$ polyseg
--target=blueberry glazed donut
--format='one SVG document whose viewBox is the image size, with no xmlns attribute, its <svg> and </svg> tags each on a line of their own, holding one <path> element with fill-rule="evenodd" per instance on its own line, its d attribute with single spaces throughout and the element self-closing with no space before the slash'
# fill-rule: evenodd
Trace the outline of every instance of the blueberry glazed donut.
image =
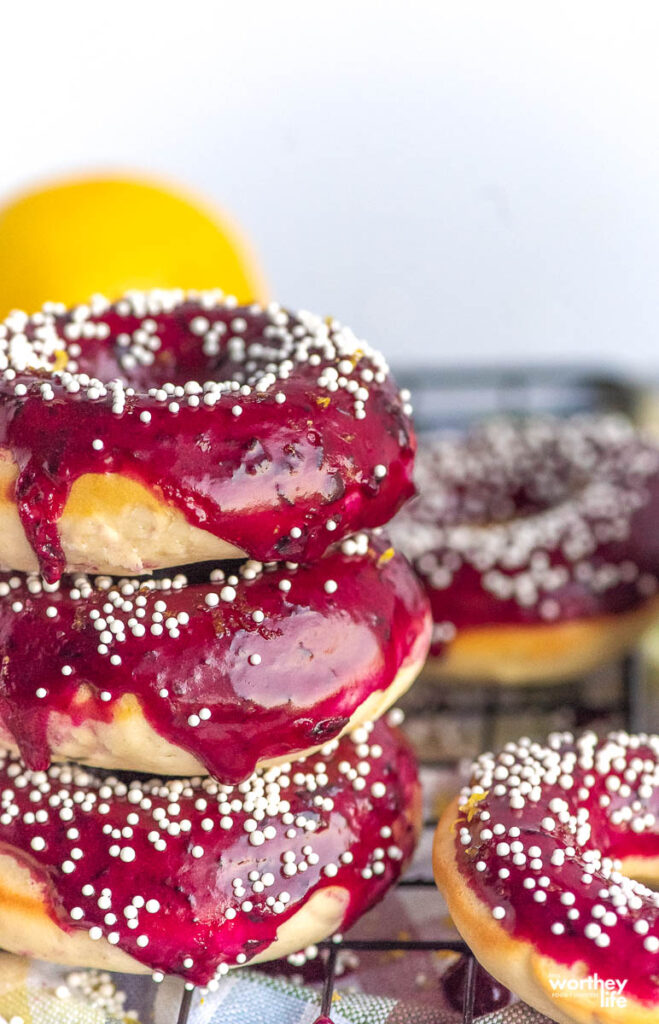
<svg viewBox="0 0 659 1024">
<path fill-rule="evenodd" d="M 0 745 L 19 751 L 29 768 L 46 769 L 52 756 L 112 769 L 170 774 L 210 773 L 225 783 L 239 783 L 260 766 L 307 753 L 364 722 L 378 717 L 408 688 L 424 664 L 431 628 L 427 597 L 407 562 L 381 538 L 362 533 L 341 542 L 311 566 L 246 562 L 234 567 L 193 566 L 185 573 L 142 579 L 76 576 L 46 585 L 39 576 L 0 574 Z"/>
<path fill-rule="evenodd" d="M 475 429 L 465 437 L 445 439 L 423 445 L 417 456 L 417 498 L 399 514 L 389 530 L 398 547 L 409 557 L 425 585 L 431 603 L 434 625 L 428 673 L 443 677 L 511 684 L 566 678 L 586 672 L 630 648 L 659 612 L 657 577 L 659 570 L 659 451 L 636 434 L 625 418 L 609 415 L 576 417 L 562 421 L 551 418 L 494 421 Z"/>
<path fill-rule="evenodd" d="M 98 297 L 69 311 L 52 303 L 31 317 L 15 311 L 0 327 L 0 565 L 10 569 L 40 572 L 52 584 L 66 571 L 138 574 L 173 565 L 247 556 L 264 561 L 316 559 L 334 541 L 363 528 L 383 525 L 413 491 L 411 476 L 415 445 L 407 396 L 399 394 L 381 355 L 334 320 L 286 312 L 277 305 L 240 307 L 219 293 L 158 292 L 129 294 L 113 305 Z"/>
<path fill-rule="evenodd" d="M 210 985 L 231 967 L 285 956 L 346 927 L 382 897 L 399 876 L 413 850 L 420 820 L 420 799 L 414 756 L 402 736 L 382 721 L 327 745 L 316 758 L 268 768 L 234 789 L 207 778 L 171 779 L 119 778 L 69 765 L 54 765 L 45 772 L 30 772 L 12 754 L 0 754 L 0 932 L 4 948 L 56 962 L 131 972 L 181 975 L 195 984 Z"/>
<path fill-rule="evenodd" d="M 645 885 L 659 882 L 659 736 L 618 732 L 600 739 L 591 732 L 576 739 L 569 733 L 551 735 L 545 745 L 526 739 L 507 744 L 499 755 L 485 754 L 474 764 L 471 781 L 442 817 L 436 835 L 433 854 L 436 879 L 458 930 L 488 971 L 527 1002 L 561 1024 L 592 1022 L 596 1024 L 650 1024 L 659 1020 L 659 895 Z"/>
</svg>

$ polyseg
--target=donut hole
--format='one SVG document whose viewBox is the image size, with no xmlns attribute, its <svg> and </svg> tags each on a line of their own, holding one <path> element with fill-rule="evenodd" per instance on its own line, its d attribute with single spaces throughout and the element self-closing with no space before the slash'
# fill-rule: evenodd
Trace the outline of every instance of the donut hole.
<svg viewBox="0 0 659 1024">
<path fill-rule="evenodd" d="M 465 460 L 454 466 L 444 464 L 448 450 L 442 449 L 436 464 L 428 467 L 434 479 L 434 487 L 424 486 L 422 479 L 418 485 L 435 522 L 439 518 L 446 527 L 465 525 L 472 526 L 505 525 L 514 520 L 528 519 L 574 500 L 589 483 L 589 465 L 581 465 L 566 457 L 556 442 L 526 448 L 518 443 L 509 448 L 503 447 L 503 439 L 499 439 L 495 448 L 477 436 L 465 443 Z"/>
<path fill-rule="evenodd" d="M 247 321 L 238 311 L 221 306 L 201 311 L 198 302 L 184 302 L 167 316 L 123 315 L 114 308 L 105 312 L 97 321 L 97 328 L 101 328 L 101 337 L 83 337 L 77 340 L 74 352 L 76 371 L 88 374 L 105 384 L 117 380 L 139 392 L 170 385 L 182 387 L 191 382 L 225 384 L 229 390 L 236 390 L 244 384 L 253 384 L 267 373 L 277 373 L 292 349 L 292 337 L 285 332 L 273 333 L 265 315 L 252 314 Z"/>
<path fill-rule="evenodd" d="M 441 437 L 421 448 L 416 468 L 418 490 L 421 496 L 415 504 L 415 518 L 447 528 L 503 525 L 535 517 L 557 508 L 574 504 L 589 506 L 592 486 L 592 503 L 607 504 L 607 495 L 598 489 L 622 480 L 622 487 L 628 488 L 630 479 L 647 476 L 646 456 L 629 452 L 634 436 L 632 425 L 622 417 L 610 415 L 597 418 L 578 416 L 559 423 L 552 417 L 509 417 L 490 420 L 473 428 L 463 437 Z"/>
</svg>

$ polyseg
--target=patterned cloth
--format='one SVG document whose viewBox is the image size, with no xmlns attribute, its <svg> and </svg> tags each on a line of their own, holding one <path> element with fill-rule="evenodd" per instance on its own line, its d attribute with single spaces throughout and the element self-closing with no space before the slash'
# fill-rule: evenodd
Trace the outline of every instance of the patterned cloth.
<svg viewBox="0 0 659 1024">
<path fill-rule="evenodd" d="M 176 1024 L 182 995 L 181 983 L 172 979 L 160 985 L 145 984 L 143 979 L 117 975 L 109 982 L 97 972 L 74 972 L 75 983 L 64 969 L 6 954 L 0 954 L 0 1024 L 120 1024 L 137 1019 L 122 1012 L 114 985 L 126 995 L 125 1009 L 137 1008 L 140 1024 Z M 313 1024 L 319 1013 L 318 991 L 254 971 L 242 970 L 224 979 L 217 992 L 201 997 L 195 993 L 188 1024 Z M 332 1024 L 457 1024 L 459 1016 L 452 1012 L 405 1000 L 341 991 L 340 986 L 331 1010 Z M 505 1009 L 478 1018 L 479 1024 L 548 1024 L 548 1019 L 519 1002 Z M 83 990 L 91 987 L 96 991 L 85 996 Z"/>
</svg>

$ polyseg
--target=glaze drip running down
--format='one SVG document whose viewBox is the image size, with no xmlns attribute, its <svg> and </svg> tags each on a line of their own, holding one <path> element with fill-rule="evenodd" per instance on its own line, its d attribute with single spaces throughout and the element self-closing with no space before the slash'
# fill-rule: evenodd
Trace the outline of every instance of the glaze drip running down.
<svg viewBox="0 0 659 1024">
<path fill-rule="evenodd" d="M 659 512 L 659 451 L 637 435 L 628 421 L 618 415 L 575 417 L 562 421 L 548 417 L 518 421 L 494 420 L 459 438 L 447 438 L 422 444 L 417 457 L 416 480 L 419 496 L 397 515 L 390 528 L 391 536 L 419 573 L 430 597 L 434 623 L 432 654 L 440 657 L 460 629 L 499 624 L 554 623 L 635 609 L 657 593 L 659 570 L 659 534 L 655 527 Z"/>
<path fill-rule="evenodd" d="M 463 878 L 501 926 L 515 938 L 530 941 L 537 952 L 567 966 L 584 962 L 584 975 L 617 978 L 621 960 L 633 964 L 625 994 L 654 1006 L 659 996 L 659 894 L 623 874 L 626 859 L 634 858 L 634 866 L 648 864 L 648 873 L 656 875 L 659 858 L 659 736 L 617 732 L 600 739 L 590 732 L 575 739 L 569 732 L 551 735 L 545 746 L 527 739 L 507 744 L 498 755 L 483 754 L 474 765 L 471 784 L 462 791 L 455 840 L 456 859 Z"/>
<path fill-rule="evenodd" d="M 0 327 L 0 447 L 19 467 L 14 494 L 22 525 L 46 581 L 55 582 L 67 568 L 57 526 L 74 481 L 86 474 L 122 474 L 145 485 L 166 503 L 179 509 L 189 522 L 260 560 L 311 560 L 321 555 L 331 542 L 362 528 L 383 525 L 412 492 L 411 472 L 415 446 L 407 394 L 399 394 L 382 356 L 335 320 L 285 312 L 279 305 L 239 307 L 219 293 L 157 292 L 128 294 L 113 306 L 100 297 L 70 311 L 51 303 L 32 317 L 15 311 Z"/>
<path fill-rule="evenodd" d="M 264 951 L 276 938 L 278 929 L 295 916 L 318 890 L 332 888 L 347 892 L 343 928 L 380 899 L 398 876 L 412 853 L 418 824 L 419 794 L 414 755 L 400 734 L 382 721 L 329 744 L 314 758 L 261 771 L 236 788 L 220 785 L 209 778 L 153 780 L 121 778 L 68 765 L 53 766 L 46 772 L 30 772 L 13 755 L 0 755 L 0 841 L 4 852 L 29 867 L 35 879 L 44 886 L 48 913 L 62 930 L 83 929 L 92 940 L 106 940 L 157 972 L 174 973 L 202 986 Z"/>
<path fill-rule="evenodd" d="M 232 568 L 192 567 L 190 580 L 182 573 L 138 580 L 80 576 L 45 585 L 37 575 L 0 574 L 0 740 L 16 742 L 28 767 L 46 769 L 51 746 L 60 757 L 66 733 L 78 724 L 112 721 L 122 697 L 134 695 L 145 718 L 160 736 L 192 753 L 212 775 L 226 783 L 237 783 L 251 774 L 259 761 L 298 755 L 339 735 L 364 700 L 389 688 L 401 670 L 421 668 L 431 632 L 426 596 L 407 562 L 381 537 L 361 533 L 343 541 L 312 565 L 243 563 Z M 146 750 L 137 748 L 131 765 L 125 748 L 119 760 L 99 763 L 134 770 L 143 769 Z"/>
</svg>

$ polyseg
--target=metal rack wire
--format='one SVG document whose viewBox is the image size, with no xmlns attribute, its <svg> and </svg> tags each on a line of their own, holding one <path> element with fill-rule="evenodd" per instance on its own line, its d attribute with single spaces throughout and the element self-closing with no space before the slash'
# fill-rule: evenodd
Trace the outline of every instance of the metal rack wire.
<svg viewBox="0 0 659 1024">
<path fill-rule="evenodd" d="M 460 427 L 469 419 L 501 411 L 516 413 L 550 411 L 565 413 L 592 410 L 634 413 L 634 391 L 613 378 L 578 372 L 572 367 L 535 368 L 475 369 L 468 371 L 421 371 L 397 375 L 413 392 L 418 424 L 427 431 L 449 426 Z M 352 939 L 348 937 L 320 943 L 318 947 L 323 964 L 319 1016 L 329 1018 L 333 1002 L 339 952 L 453 952 L 467 957 L 466 976 L 461 1017 L 463 1024 L 472 1024 L 475 1018 L 476 981 L 478 962 L 463 941 L 376 938 L 372 939 Z M 648 719 L 642 653 L 636 650 L 623 658 L 618 667 L 619 688 L 616 699 L 598 712 L 615 716 L 628 731 L 640 731 Z M 591 708 L 580 703 L 579 680 L 554 686 L 534 686 L 516 690 L 505 706 L 507 713 L 538 707 L 550 710 L 564 696 L 566 686 L 570 686 L 570 705 L 579 721 L 583 722 L 593 713 Z M 503 708 L 501 687 L 483 687 L 478 709 L 482 722 L 480 751 L 493 748 L 498 713 Z M 401 889 L 434 889 L 436 883 L 430 874 L 416 874 L 398 881 Z M 185 989 L 176 1024 L 188 1024 L 195 992 Z M 430 768 L 456 767 L 456 761 L 421 759 L 420 766 Z M 441 689 L 436 702 L 420 711 L 437 713 L 441 708 Z M 424 830 L 434 832 L 438 821 L 432 817 L 424 821 Z M 444 411 L 440 420 L 432 410 L 438 408 Z M 467 391 L 470 397 L 467 403 L 462 400 Z"/>
</svg>

